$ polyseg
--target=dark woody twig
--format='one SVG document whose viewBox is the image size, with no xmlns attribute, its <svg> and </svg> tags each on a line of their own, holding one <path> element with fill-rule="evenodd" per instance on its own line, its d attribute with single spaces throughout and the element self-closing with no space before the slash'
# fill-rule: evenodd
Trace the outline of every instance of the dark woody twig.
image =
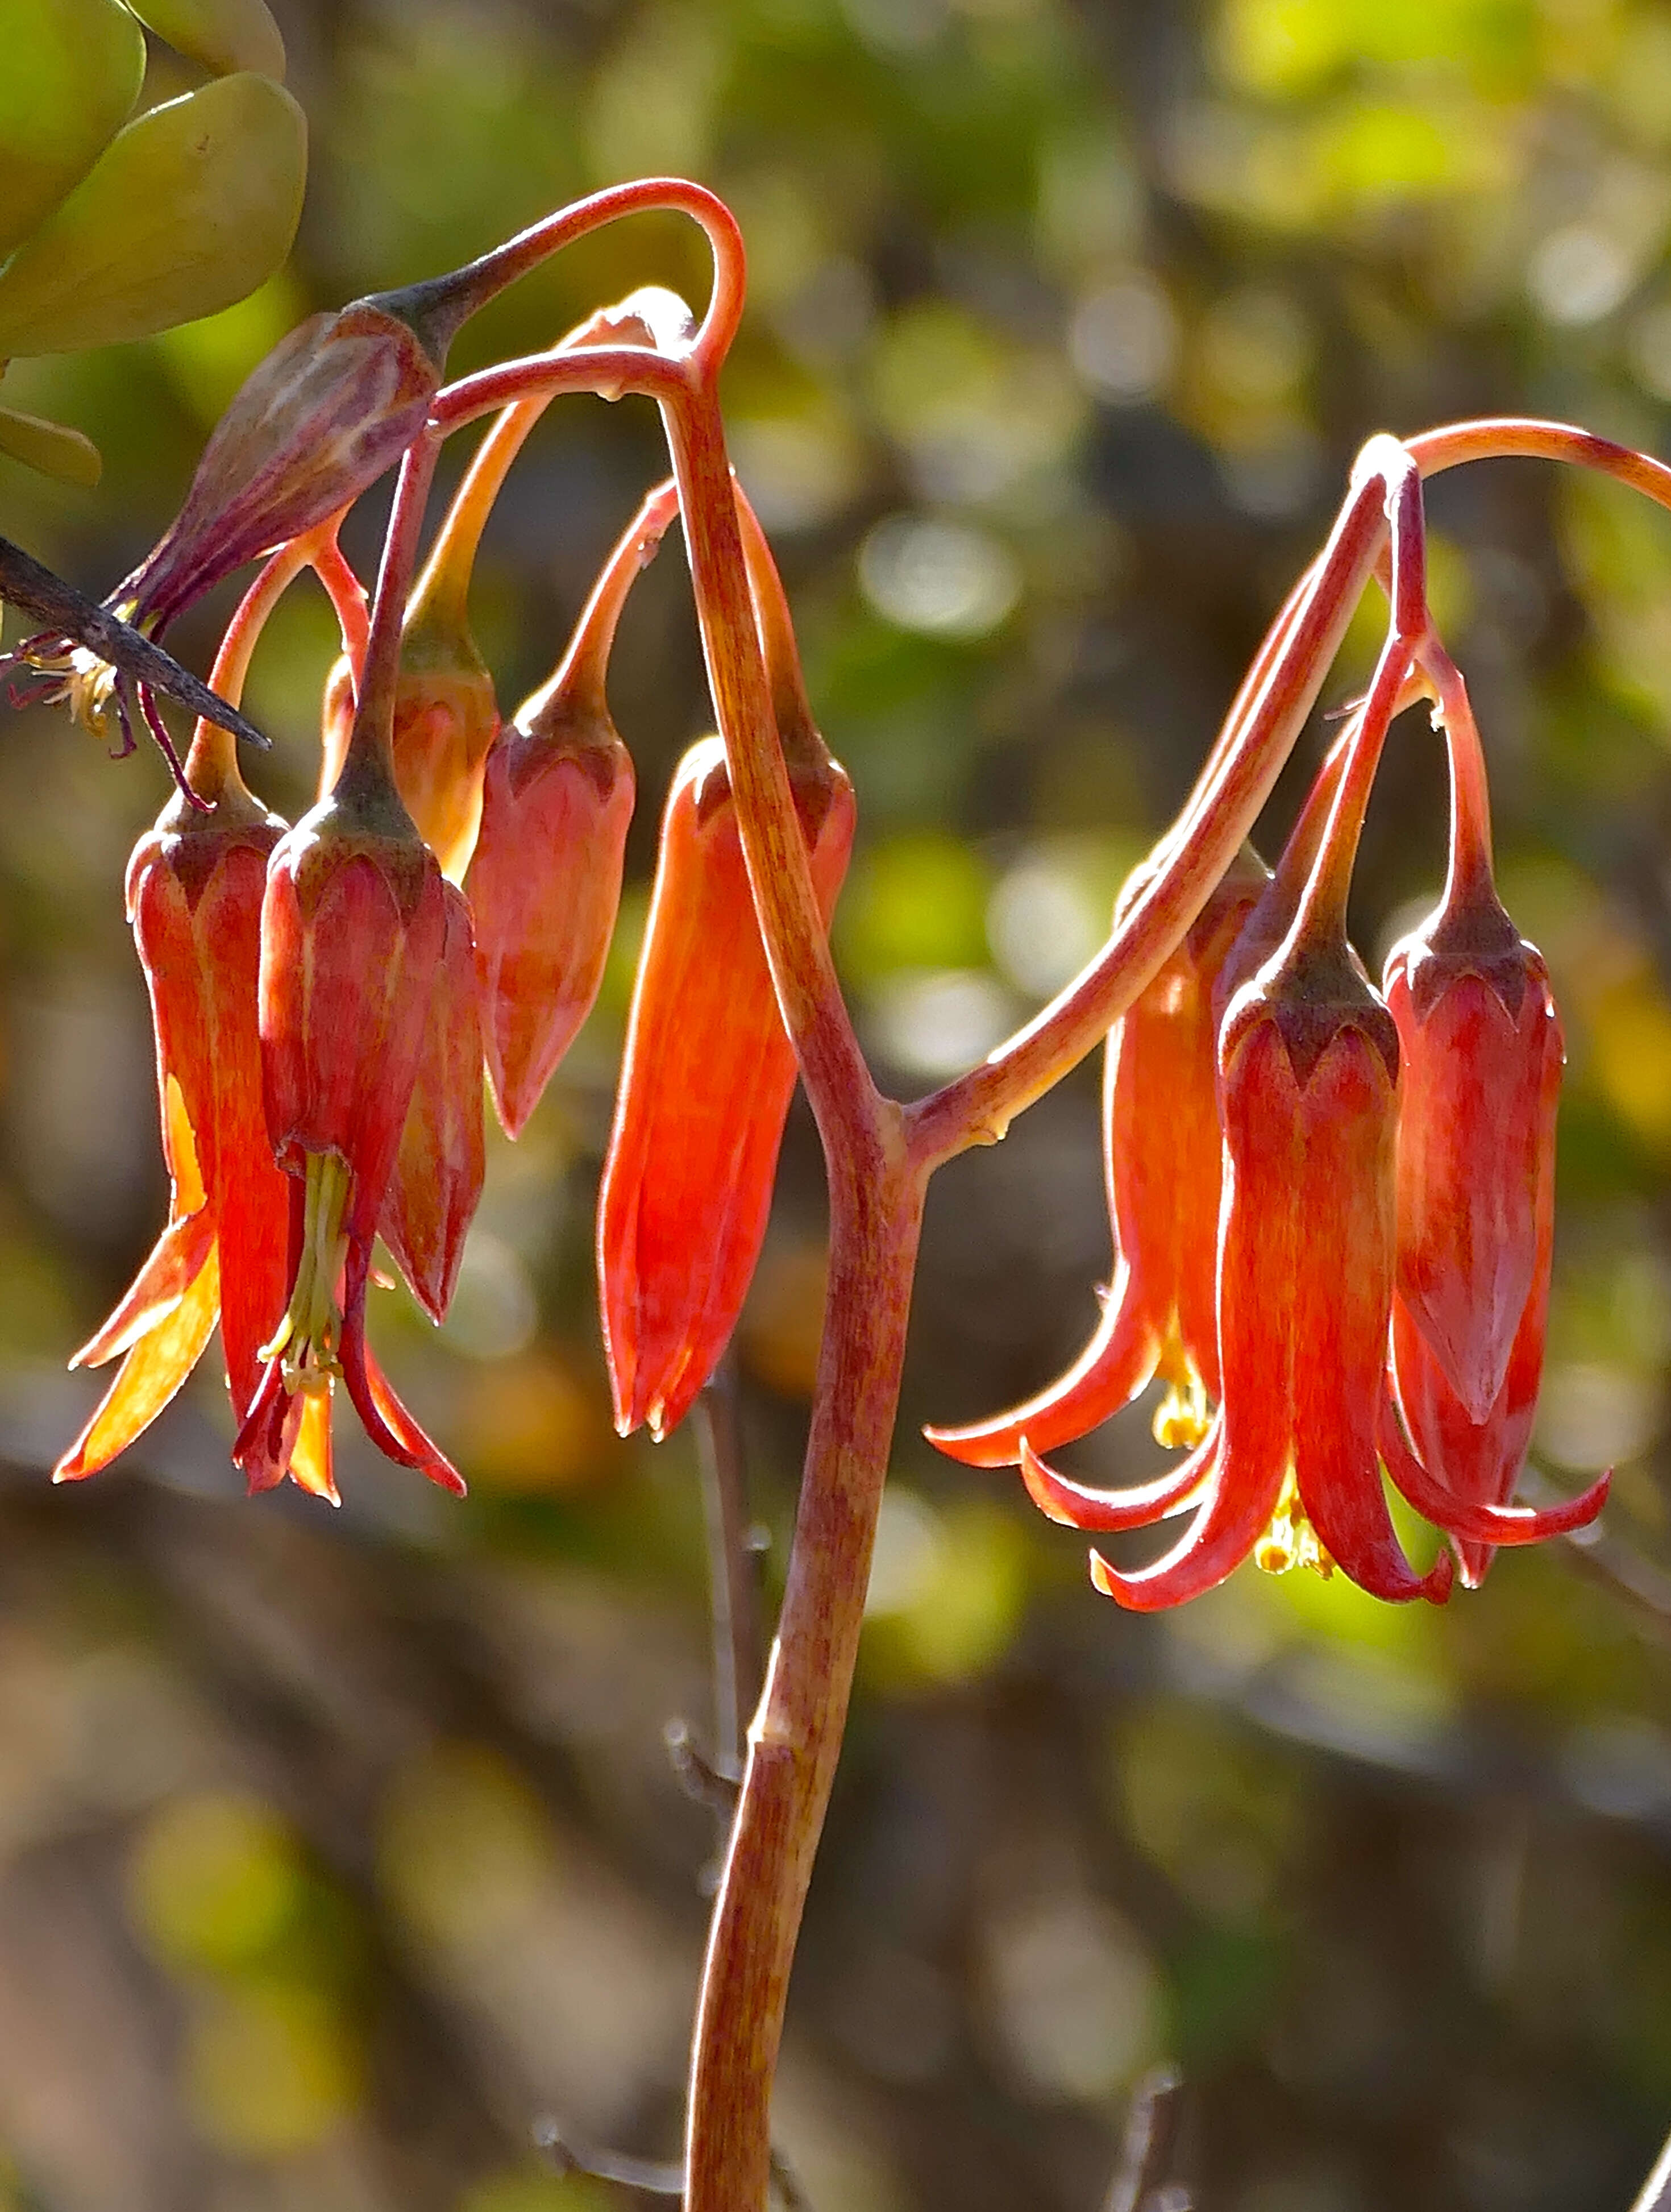
<svg viewBox="0 0 1671 2212">
<path fill-rule="evenodd" d="M 259 750 L 268 750 L 270 742 L 252 722 L 151 640 L 86 597 L 9 540 L 0 537 L 0 597 L 88 650 L 136 683 L 169 696 L 191 711 Z M 29 673 L 27 660 L 16 664 Z"/>
</svg>

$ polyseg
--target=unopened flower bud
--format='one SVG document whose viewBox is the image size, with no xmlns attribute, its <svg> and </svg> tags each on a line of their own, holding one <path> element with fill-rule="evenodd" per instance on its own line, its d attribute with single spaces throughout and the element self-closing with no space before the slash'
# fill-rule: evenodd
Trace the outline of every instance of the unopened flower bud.
<svg viewBox="0 0 1671 2212">
<path fill-rule="evenodd" d="M 736 1323 L 763 1242 L 778 1153 L 797 1067 L 775 995 L 757 921 L 722 744 L 710 738 L 687 752 L 670 791 L 599 1203 L 599 1250 L 605 1333 L 617 1428 L 624 1435 L 645 1422 L 659 1439 L 677 1425 L 709 1376 Z M 854 826 L 854 798 L 846 774 L 827 757 L 790 771 L 820 909 L 827 922 L 846 870 Z"/>
<path fill-rule="evenodd" d="M 630 757 L 605 712 L 561 693 L 536 695 L 501 731 L 487 758 L 480 831 L 468 875 L 483 990 L 483 1043 L 488 1073 L 500 1119 L 509 1135 L 518 1136 L 597 997 L 618 906 L 625 840 L 635 802 L 635 777 Z"/>
</svg>

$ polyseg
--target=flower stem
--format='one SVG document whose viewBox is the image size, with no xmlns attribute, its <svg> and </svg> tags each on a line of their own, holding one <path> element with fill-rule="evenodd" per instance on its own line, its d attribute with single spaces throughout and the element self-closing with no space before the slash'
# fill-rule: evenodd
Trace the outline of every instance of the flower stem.
<svg viewBox="0 0 1671 2212">
<path fill-rule="evenodd" d="M 1313 568 L 1297 611 L 1291 599 L 1273 628 L 1281 642 L 1267 652 L 1264 679 L 1243 690 L 1176 828 L 1161 842 L 1159 864 L 1140 895 L 1125 909 L 1103 951 L 1033 1022 L 974 1069 L 907 1110 L 913 1156 L 927 1171 L 974 1144 L 1000 1138 L 1014 1115 L 1036 1101 L 1095 1045 L 1158 971 L 1224 872 L 1261 810 L 1308 715 L 1375 562 L 1385 526 L 1387 456 L 1377 455 L 1355 478 L 1327 546 Z"/>
<path fill-rule="evenodd" d="M 427 502 L 442 438 L 432 424 L 413 442 L 402 462 L 380 567 L 362 676 L 357 689 L 354 720 L 333 794 L 343 799 L 367 799 L 383 805 L 391 800 L 404 813 L 395 789 L 392 761 L 392 721 L 404 611 Z"/>
<path fill-rule="evenodd" d="M 595 582 L 562 659 L 554 674 L 518 711 L 518 726 L 532 729 L 556 702 L 579 713 L 580 726 L 589 720 L 600 726 L 607 721 L 606 678 L 617 623 L 635 582 L 653 557 L 678 508 L 678 490 L 670 478 L 652 489 L 617 544 Z"/>
</svg>

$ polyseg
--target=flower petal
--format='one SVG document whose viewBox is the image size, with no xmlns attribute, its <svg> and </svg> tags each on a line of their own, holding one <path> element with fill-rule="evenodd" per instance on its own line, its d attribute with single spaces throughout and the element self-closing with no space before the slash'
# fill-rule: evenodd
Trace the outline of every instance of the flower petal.
<svg viewBox="0 0 1671 2212">
<path fill-rule="evenodd" d="M 151 1423 L 175 1395 L 200 1357 L 214 1328 L 218 1304 L 219 1277 L 218 1255 L 211 1236 L 197 1273 L 170 1310 L 134 1345 L 108 1392 L 78 1439 L 53 1470 L 54 1482 L 84 1479 L 106 1466 Z"/>
<path fill-rule="evenodd" d="M 1081 1486 L 1055 1471 L 1037 1456 L 1028 1437 L 1019 1440 L 1020 1469 L 1033 1504 L 1051 1520 L 1081 1530 L 1110 1532 L 1149 1526 L 1184 1504 L 1210 1476 L 1218 1449 L 1219 1422 L 1217 1417 L 1203 1443 L 1180 1465 L 1150 1483 L 1114 1492 Z"/>
</svg>

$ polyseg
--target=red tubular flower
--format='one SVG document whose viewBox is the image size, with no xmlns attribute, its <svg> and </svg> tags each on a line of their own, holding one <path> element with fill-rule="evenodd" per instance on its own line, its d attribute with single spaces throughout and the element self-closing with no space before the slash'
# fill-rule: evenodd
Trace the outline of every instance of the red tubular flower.
<svg viewBox="0 0 1671 2212">
<path fill-rule="evenodd" d="M 1091 1573 L 1097 1587 L 1133 1609 L 1156 1610 L 1211 1589 L 1249 1554 L 1273 1571 L 1307 1563 L 1327 1573 L 1338 1563 L 1359 1586 L 1384 1599 L 1444 1598 L 1452 1576 L 1448 1553 L 1425 1577 L 1408 1566 L 1391 1524 L 1376 1453 L 1395 1263 L 1394 1163 L 1399 1054 L 1396 1030 L 1345 939 L 1345 902 L 1358 831 L 1382 739 L 1403 683 L 1405 661 L 1390 645 L 1352 735 L 1350 755 L 1325 765 L 1328 825 L 1318 838 L 1319 797 L 1308 802 L 1252 928 L 1287 910 L 1292 918 L 1280 943 L 1231 995 L 1218 1036 L 1218 1093 L 1224 1152 L 1216 1289 L 1222 1403 L 1204 1442 L 1170 1476 L 1135 1492 L 1100 1493 L 1068 1482 L 1027 1451 L 1023 1469 L 1034 1498 L 1055 1518 L 1097 1528 L 1145 1525 L 1187 1504 L 1196 1509 L 1184 1538 L 1150 1568 L 1122 1574 L 1093 1552 Z"/>
<path fill-rule="evenodd" d="M 484 1175 L 480 997 L 470 909 L 462 892 L 445 883 L 446 925 L 441 959 L 436 973 L 415 1083 L 380 1221 L 380 1233 L 421 1305 L 439 1323 L 451 1304 L 467 1231 L 479 1200 Z"/>
<path fill-rule="evenodd" d="M 677 1425 L 711 1371 L 735 1324 L 763 1242 L 778 1152 L 796 1076 L 795 1059 L 778 1010 L 755 915 L 721 742 L 713 738 L 693 746 L 679 766 L 667 800 L 647 931 L 633 999 L 613 1128 L 600 1185 L 598 1243 L 605 1337 L 617 1428 L 623 1436 L 646 1422 L 659 1440 Z M 792 781 L 821 910 L 827 922 L 846 870 L 855 817 L 850 783 L 827 755 L 821 762 L 792 762 Z"/>
<path fill-rule="evenodd" d="M 1443 1601 L 1453 1579 L 1449 1551 L 1422 1577 L 1405 1559 L 1389 1516 L 1380 1461 L 1415 1508 L 1452 1538 L 1467 1566 L 1472 1546 L 1527 1541 L 1579 1525 L 1598 1510 L 1606 1484 L 1552 1511 L 1535 1515 L 1502 1504 L 1501 1458 L 1523 1448 L 1527 1371 L 1541 1341 L 1542 1297 L 1528 1301 L 1502 1387 L 1498 1425 L 1453 1468 L 1440 1462 L 1467 1417 L 1406 1309 L 1397 1321 L 1400 1030 L 1345 939 L 1345 902 L 1358 828 L 1384 729 L 1402 691 L 1404 665 L 1396 641 L 1388 647 L 1341 762 L 1320 844 L 1315 792 L 1263 902 L 1228 964 L 1244 972 L 1222 1017 L 1218 1054 L 1225 1173 L 1219 1231 L 1217 1311 L 1222 1403 L 1204 1443 L 1171 1474 L 1136 1489 L 1104 1492 L 1068 1481 L 1023 1443 L 1023 1473 L 1034 1499 L 1051 1516 L 1082 1528 L 1115 1529 L 1148 1525 L 1182 1507 L 1195 1508 L 1185 1537 L 1153 1566 L 1127 1575 L 1091 1554 L 1096 1586 L 1135 1610 L 1164 1607 L 1212 1588 L 1247 1555 L 1273 1571 L 1306 1563 L 1328 1574 L 1336 1564 L 1371 1595 Z M 1386 1378 L 1389 1327 L 1396 1345 L 1421 1346 L 1410 1365 L 1420 1459 L 1401 1432 Z M 1292 920 L 1281 942 L 1249 977 L 1243 952 L 1287 906 Z M 1532 1242 L 1545 1255 L 1551 1215 L 1547 1188 L 1538 1200 Z"/>
<path fill-rule="evenodd" d="M 137 848 L 128 868 L 127 908 L 152 1004 L 164 1149 L 172 1182 L 168 1225 L 126 1295 L 71 1364 L 97 1365 L 125 1352 L 118 1376 L 81 1436 L 55 1468 L 55 1480 L 76 1480 L 98 1471 L 131 1443 L 170 1401 L 201 1355 L 219 1316 L 231 1400 L 240 1420 L 254 1398 L 262 1369 L 258 1349 L 283 1310 L 288 1184 L 273 1164 L 264 1123 L 256 1005 L 259 919 L 267 858 L 284 830 L 238 782 L 234 767 L 204 812 L 177 798 Z M 297 1474 L 305 1480 L 315 1463 L 305 1459 Z"/>
<path fill-rule="evenodd" d="M 1104 1164 L 1115 1244 L 1115 1269 L 1096 1334 L 1074 1365 L 1049 1389 L 1012 1412 L 965 1428 L 926 1430 L 936 1446 L 966 1464 L 990 1467 L 1019 1462 L 1024 1440 L 1036 1454 L 1081 1435 L 1137 1396 L 1158 1372 L 1170 1387 L 1153 1425 L 1164 1444 L 1199 1444 L 1207 1427 L 1206 1402 L 1219 1395 L 1214 1275 L 1221 1161 L 1212 1000 L 1215 981 L 1270 874 L 1249 846 L 1244 848 L 1176 952 L 1109 1036 L 1103 1093 Z M 1142 888 L 1139 877 L 1123 898 Z"/>
<path fill-rule="evenodd" d="M 440 871 L 395 796 L 384 759 L 352 750 L 338 786 L 276 846 L 269 866 L 262 915 L 258 1010 L 268 1128 L 276 1156 L 290 1177 L 290 1300 L 264 1352 L 266 1370 L 233 1454 L 255 1489 L 283 1479 L 308 1407 L 325 1402 L 339 1374 L 372 1439 L 391 1457 L 459 1492 L 462 1479 L 389 1390 L 366 1346 L 364 1310 L 374 1242 L 414 1091 L 447 933 L 447 908 Z"/>
<path fill-rule="evenodd" d="M 1389 1416 L 1382 1444 L 1390 1472 L 1413 1504 L 1454 1530 L 1464 1583 L 1477 1586 L 1491 1562 L 1492 1545 L 1462 1524 L 1467 1507 L 1506 1508 L 1525 1460 L 1540 1380 L 1553 1243 L 1555 1125 L 1563 1062 L 1562 1033 L 1542 956 L 1520 936 L 1495 895 L 1483 754 L 1461 674 L 1437 656 L 1434 668 L 1452 766 L 1452 827 L 1449 876 L 1441 903 L 1419 930 L 1394 947 L 1386 970 L 1387 999 L 1404 1048 L 1405 1088 L 1397 1152 L 1398 1264 L 1392 1339 L 1393 1384 L 1415 1456 Z M 1498 1541 L 1527 1540 L 1589 1519 L 1606 1495 L 1605 1480 L 1581 1498 L 1549 1512 L 1495 1518 Z"/>
<path fill-rule="evenodd" d="M 561 668 L 501 731 L 488 757 L 479 834 L 468 875 L 482 980 L 487 1069 L 499 1118 L 509 1135 L 518 1136 L 594 1001 L 602 977 L 619 899 L 624 846 L 635 796 L 633 763 L 610 718 L 604 681 L 616 623 L 631 584 L 652 556 L 677 507 L 671 485 L 653 491 L 605 564 Z"/>
</svg>

